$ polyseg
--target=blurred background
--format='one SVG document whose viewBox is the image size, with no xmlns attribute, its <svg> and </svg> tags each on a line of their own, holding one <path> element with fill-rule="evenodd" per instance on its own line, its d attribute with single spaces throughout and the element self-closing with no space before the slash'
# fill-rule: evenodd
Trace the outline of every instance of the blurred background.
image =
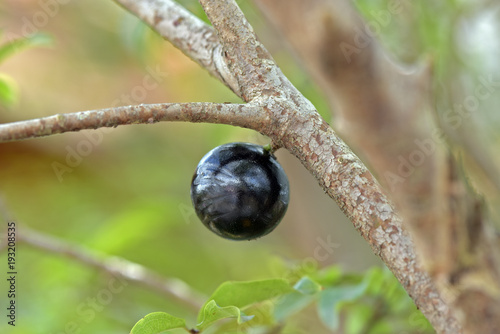
<svg viewBox="0 0 500 334">
<path fill-rule="evenodd" d="M 283 149 L 275 153 L 290 179 L 291 201 L 285 218 L 273 233 L 257 241 L 237 242 L 223 240 L 206 229 L 198 220 L 191 206 L 189 192 L 192 175 L 200 158 L 214 147 L 228 142 L 243 141 L 265 145 L 269 140 L 254 131 L 221 125 L 174 123 L 159 123 L 152 125 L 131 125 L 112 129 L 71 133 L 27 141 L 0 144 L 0 196 L 4 215 L 17 223 L 19 233 L 28 228 L 57 238 L 69 244 L 94 251 L 104 256 L 124 258 L 144 266 L 165 277 L 179 278 L 201 294 L 208 295 L 221 283 L 228 280 L 254 280 L 284 275 L 275 262 L 285 263 L 292 267 L 310 259 L 319 267 L 337 264 L 347 271 L 363 271 L 380 263 L 350 223 L 297 160 Z M 10 38 L 43 31 L 52 37 L 52 45 L 26 50 L 8 58 L 0 66 L 0 73 L 15 80 L 18 100 L 0 110 L 0 123 L 113 106 L 146 103 L 210 101 L 240 103 L 240 99 L 193 62 L 112 1 L 67 1 L 8 0 L 0 2 L 0 19 L 4 42 Z M 1 333 L 127 333 L 136 321 L 149 312 L 164 311 L 196 321 L 196 311 L 145 286 L 131 282 L 114 294 L 106 305 L 98 305 L 93 312 L 82 312 L 108 285 L 112 276 L 81 261 L 20 243 L 17 248 L 18 282 L 18 326 L 13 328 L 0 322 Z M 438 85 L 445 86 L 459 73 L 473 90 L 476 76 L 464 75 L 471 71 L 486 73 L 498 67 L 498 36 L 491 32 L 495 24 L 483 24 L 488 20 L 498 23 L 498 12 L 481 16 L 472 10 L 466 13 L 474 19 L 454 24 L 455 37 L 461 39 L 460 48 L 442 45 L 442 50 L 457 50 L 462 71 L 451 70 L 449 64 L 437 62 Z M 410 62 L 429 49 L 446 41 L 454 43 L 447 34 L 451 29 L 443 18 L 439 27 L 432 17 L 416 18 L 414 22 L 395 21 L 381 30 L 381 39 L 398 58 Z M 309 98 L 328 122 L 335 122 L 320 91 L 299 66 L 287 48 L 250 3 L 240 0 L 240 5 L 279 65 L 301 92 Z M 485 142 L 498 144 L 498 113 L 486 113 L 471 117 L 477 123 Z M 329 333 L 318 321 L 314 312 L 304 312 L 295 317 L 296 329 L 288 333 Z M 386 1 L 357 1 L 363 14 L 387 6 Z M 317 250 L 327 239 L 335 244 L 334 252 L 318 259 Z M 180 1 L 190 10 L 203 18 L 203 13 L 196 1 Z M 445 13 L 458 5 L 453 2 L 428 12 Z M 413 33 L 425 37 L 405 40 L 402 48 L 400 41 Z M 0 286 L 4 311 L 5 282 L 2 278 Z M 477 47 L 477 36 L 492 36 Z M 485 103 L 493 105 L 499 100 L 497 93 Z M 6 218 L 2 218 L 1 231 L 6 228 Z M 495 45 L 490 53 L 481 50 Z"/>
<path fill-rule="evenodd" d="M 163 276 L 179 278 L 207 296 L 221 283 L 228 280 L 250 280 L 280 276 L 273 264 L 277 257 L 293 265 L 313 256 L 320 237 L 338 244 L 333 253 L 317 265 L 322 266 L 338 263 L 349 270 L 364 270 L 378 261 L 350 223 L 297 160 L 286 151 L 280 149 L 276 155 L 290 178 L 291 200 L 287 214 L 275 232 L 259 240 L 248 242 L 231 242 L 217 237 L 199 222 L 192 208 L 189 194 L 191 178 L 201 157 L 214 147 L 229 142 L 240 141 L 267 144 L 268 139 L 255 132 L 230 126 L 176 123 L 161 123 L 153 125 L 124 126 L 105 131 L 63 134 L 47 138 L 0 145 L 0 195 L 4 206 L 22 233 L 24 226 L 107 255 L 122 257 L 151 269 Z M 151 31 L 138 20 L 111 1 L 70 1 L 63 5 L 43 8 L 38 1 L 2 1 L 0 21 L 6 39 L 9 33 L 22 35 L 23 29 L 35 29 L 53 36 L 53 46 L 33 48 L 16 54 L 1 64 L 0 71 L 15 79 L 19 92 L 18 103 L 0 111 L 0 122 L 4 123 L 56 114 L 143 103 L 207 101 L 220 102 L 242 102 L 226 88 L 196 64 Z M 126 333 L 138 319 L 151 311 L 165 311 L 191 319 L 195 323 L 196 312 L 144 286 L 130 283 L 92 318 L 76 310 L 109 284 L 110 275 L 71 258 L 19 244 L 18 249 L 18 324 L 14 333 L 66 333 L 67 323 L 76 323 L 83 333 Z M 295 64 L 283 47 L 274 47 L 277 60 L 298 87 L 329 117 L 323 100 L 315 86 Z M 246 12 L 262 33 L 266 34 L 263 21 L 254 9 L 244 3 Z M 185 5 L 198 14 L 203 13 L 195 1 Z M 318 322 L 312 317 L 311 324 Z"/>
</svg>

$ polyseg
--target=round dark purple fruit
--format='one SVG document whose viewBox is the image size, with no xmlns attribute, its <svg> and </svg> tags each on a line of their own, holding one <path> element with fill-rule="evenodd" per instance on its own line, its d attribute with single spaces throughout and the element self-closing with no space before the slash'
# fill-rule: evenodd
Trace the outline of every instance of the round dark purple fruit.
<svg viewBox="0 0 500 334">
<path fill-rule="evenodd" d="M 191 189 L 191 197 L 196 213 L 206 227 L 223 238 L 235 240 L 247 240 L 259 238 L 269 233 L 279 224 L 287 209 L 289 201 L 289 186 L 288 179 L 283 169 L 272 154 L 261 146 L 248 143 L 229 143 L 215 148 L 206 154 L 199 163 L 192 180 Z"/>
</svg>

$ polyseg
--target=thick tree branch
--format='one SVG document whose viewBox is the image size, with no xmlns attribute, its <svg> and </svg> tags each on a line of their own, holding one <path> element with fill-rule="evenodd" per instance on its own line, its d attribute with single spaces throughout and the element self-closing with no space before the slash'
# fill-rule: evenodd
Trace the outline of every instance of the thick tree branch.
<svg viewBox="0 0 500 334">
<path fill-rule="evenodd" d="M 198 292 L 193 290 L 190 286 L 180 279 L 163 277 L 156 273 L 140 265 L 119 257 L 103 256 L 83 247 L 71 244 L 52 236 L 35 231 L 24 225 L 19 228 L 18 240 L 21 242 L 42 250 L 65 256 L 113 275 L 118 276 L 130 281 L 142 284 L 155 291 L 162 293 L 168 298 L 172 298 L 197 311 L 203 304 L 205 300 L 204 296 Z"/>
<path fill-rule="evenodd" d="M 244 105 L 240 104 L 192 103 L 165 103 L 161 104 L 126 106 L 106 109 L 55 115 L 38 119 L 17 122 L 4 124 L 0 124 L 0 142 L 5 142 L 47 136 L 67 132 L 106 127 L 114 127 L 129 124 L 148 124 L 163 121 L 205 122 L 209 123 L 228 124 L 257 130 L 269 121 L 260 107 L 248 104 Z"/>
</svg>

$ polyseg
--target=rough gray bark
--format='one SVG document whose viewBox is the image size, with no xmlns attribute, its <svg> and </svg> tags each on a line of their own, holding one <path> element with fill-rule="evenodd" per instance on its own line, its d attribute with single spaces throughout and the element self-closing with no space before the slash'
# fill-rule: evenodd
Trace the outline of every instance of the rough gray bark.
<svg viewBox="0 0 500 334">
<path fill-rule="evenodd" d="M 254 129 L 258 129 L 268 122 L 265 116 L 258 107 L 247 104 L 187 103 L 165 103 L 161 104 L 127 106 L 65 114 L 59 114 L 38 119 L 4 124 L 0 124 L 0 142 L 5 142 L 40 137 L 67 132 L 78 131 L 86 129 L 95 129 L 103 127 L 114 127 L 129 124 L 150 124 L 162 121 L 177 121 L 227 124 Z"/>
</svg>

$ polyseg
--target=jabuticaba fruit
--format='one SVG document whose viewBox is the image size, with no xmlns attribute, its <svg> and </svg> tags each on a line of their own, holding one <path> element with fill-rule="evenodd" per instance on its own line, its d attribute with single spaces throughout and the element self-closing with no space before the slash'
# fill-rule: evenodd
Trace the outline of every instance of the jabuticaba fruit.
<svg viewBox="0 0 500 334">
<path fill-rule="evenodd" d="M 248 143 L 230 143 L 216 147 L 205 155 L 199 163 L 193 177 L 191 187 L 191 199 L 197 215 L 206 227 L 216 234 L 224 238 L 234 240 L 249 240 L 261 237 L 271 232 L 279 224 L 286 212 L 289 201 L 289 184 L 288 179 L 283 169 L 274 156 L 262 146 Z"/>
</svg>

